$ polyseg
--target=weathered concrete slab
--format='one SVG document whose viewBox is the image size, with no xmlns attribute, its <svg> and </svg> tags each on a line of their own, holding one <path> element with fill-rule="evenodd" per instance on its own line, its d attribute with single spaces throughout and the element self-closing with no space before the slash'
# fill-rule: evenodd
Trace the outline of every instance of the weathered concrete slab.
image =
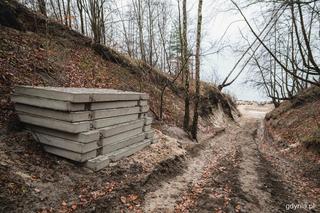
<svg viewBox="0 0 320 213">
<path fill-rule="evenodd" d="M 69 140 L 64 139 L 52 136 L 39 133 L 33 133 L 35 139 L 41 143 L 44 144 L 54 147 L 55 147 L 67 150 L 78 153 L 85 153 L 98 149 L 98 141 L 96 141 L 88 143 L 80 143 Z"/>
<path fill-rule="evenodd" d="M 125 108 L 113 109 L 101 110 L 97 110 L 92 112 L 92 119 L 99 119 L 103 118 L 114 117 L 123 115 L 136 114 L 140 112 L 140 108 L 138 107 L 133 107 L 131 108 Z"/>
<path fill-rule="evenodd" d="M 139 119 L 138 118 L 139 114 L 133 114 L 131 115 L 127 115 L 115 117 L 107 118 L 103 119 L 99 119 L 92 121 L 93 127 L 96 129 L 106 127 L 123 123 L 125 123 Z"/>
<path fill-rule="evenodd" d="M 141 119 L 122 124 L 116 125 L 110 127 L 99 129 L 100 132 L 103 138 L 106 138 L 115 135 L 135 129 L 140 128 L 142 129 L 143 125 L 143 120 Z"/>
<path fill-rule="evenodd" d="M 127 92 L 118 91 L 118 92 L 108 94 L 106 93 L 96 93 L 92 95 L 92 102 L 96 102 L 113 101 L 122 101 L 135 100 L 139 100 L 140 98 L 140 94 L 136 93 L 138 94 Z"/>
<path fill-rule="evenodd" d="M 142 113 L 147 113 L 149 110 L 149 106 L 147 105 L 145 106 L 141 106 L 140 108 Z"/>
<path fill-rule="evenodd" d="M 154 138 L 150 139 L 152 144 L 156 144 L 160 141 L 157 139 Z"/>
<path fill-rule="evenodd" d="M 109 157 L 105 155 L 101 155 L 97 157 L 89 160 L 86 163 L 86 167 L 87 167 L 95 171 L 98 171 L 108 166 L 110 162 Z"/>
<path fill-rule="evenodd" d="M 90 122 L 82 122 L 72 123 L 54 119 L 37 116 L 35 116 L 23 113 L 19 113 L 21 114 L 18 114 L 20 119 L 22 122 L 38 126 L 62 131 L 70 133 L 76 133 L 85 132 L 90 130 Z"/>
<path fill-rule="evenodd" d="M 119 150 L 109 154 L 109 159 L 112 161 L 117 161 L 125 157 L 127 157 L 141 150 L 151 144 L 151 142 L 150 140 L 146 140 L 140 143 L 136 144 L 135 144 L 125 148 Z"/>
<path fill-rule="evenodd" d="M 133 137 L 142 133 L 142 128 L 138 128 L 136 129 L 131 130 L 115 135 L 110 137 L 104 138 L 101 139 L 102 146 L 104 146 L 112 144 L 129 138 Z"/>
<path fill-rule="evenodd" d="M 139 102 L 139 106 L 147 106 L 148 105 L 148 101 L 146 100 L 140 100 Z"/>
<path fill-rule="evenodd" d="M 148 116 L 147 113 L 140 113 L 139 115 L 139 119 L 143 119 L 147 117 Z"/>
<path fill-rule="evenodd" d="M 144 120 L 145 120 L 144 124 L 147 125 L 151 125 L 153 120 L 151 117 L 145 117 Z"/>
<path fill-rule="evenodd" d="M 145 136 L 144 134 L 140 134 L 126 139 L 119 141 L 115 141 L 115 142 L 102 147 L 102 155 L 107 154 L 115 151 L 129 146 L 135 144 L 139 143 L 145 140 Z"/>
<path fill-rule="evenodd" d="M 67 112 L 54 110 L 36 107 L 20 104 L 16 104 L 15 107 L 16 111 L 30 114 L 39 116 L 46 117 L 69 122 L 75 122 L 86 121 L 91 120 L 90 113 L 89 111 L 73 112 Z"/>
<path fill-rule="evenodd" d="M 35 97 L 31 96 L 23 95 L 13 95 L 11 99 L 14 103 L 18 103 L 28 105 L 44 108 L 70 112 L 71 111 L 84 111 L 85 109 L 85 104 L 75 104 L 68 102 L 55 100 L 44 98 Z"/>
<path fill-rule="evenodd" d="M 144 133 L 145 132 L 148 132 L 152 130 L 151 125 L 145 125 L 143 128 Z"/>
<path fill-rule="evenodd" d="M 140 99 L 144 100 L 148 100 L 149 98 L 149 94 L 145 93 L 141 93 L 140 98 Z"/>
<path fill-rule="evenodd" d="M 136 100 L 140 100 L 142 95 L 141 93 L 131 92 L 126 92 L 117 90 L 109 89 L 87 88 L 75 88 L 53 87 L 41 87 L 23 86 L 16 87 L 16 94 L 21 94 L 39 97 L 75 103 L 99 102 L 105 101 Z"/>
<path fill-rule="evenodd" d="M 116 101 L 112 102 L 101 102 L 91 103 L 90 110 L 96 110 L 111 109 L 122 108 L 126 108 L 138 106 L 138 101 Z"/>
<path fill-rule="evenodd" d="M 153 139 L 154 135 L 154 131 L 152 129 L 151 131 L 145 132 L 145 138 L 148 139 Z"/>
<path fill-rule="evenodd" d="M 78 153 L 62 149 L 46 145 L 43 146 L 46 152 L 57 155 L 58 156 L 62 157 L 75 161 L 80 162 L 84 162 L 88 160 L 96 157 L 97 153 L 97 151 L 95 150 L 87 153 L 81 154 L 83 153 Z"/>
<path fill-rule="evenodd" d="M 88 93 L 84 93 L 84 90 L 79 89 L 75 89 L 59 87 L 43 87 L 23 86 L 18 86 L 14 89 L 16 94 L 20 94 L 32 96 L 45 98 L 63 101 L 78 103 L 85 102 L 90 102 L 90 96 Z"/>
<path fill-rule="evenodd" d="M 75 142 L 84 143 L 89 143 L 94 141 L 98 141 L 100 137 L 100 134 L 98 130 L 92 130 L 87 132 L 83 132 L 78 134 L 67 133 L 62 131 L 55 130 L 37 126 L 31 125 L 28 124 L 27 127 L 30 131 L 32 131 L 48 135 L 64 139 L 70 140 Z"/>
</svg>

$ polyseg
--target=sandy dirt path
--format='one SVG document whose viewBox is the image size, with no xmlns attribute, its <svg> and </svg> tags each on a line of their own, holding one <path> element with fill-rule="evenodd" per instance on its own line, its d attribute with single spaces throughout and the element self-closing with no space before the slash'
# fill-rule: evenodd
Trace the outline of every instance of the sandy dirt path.
<svg viewBox="0 0 320 213">
<path fill-rule="evenodd" d="M 282 180 L 281 175 L 276 173 L 271 165 L 259 150 L 259 143 L 261 143 L 263 130 L 263 119 L 266 113 L 273 108 L 269 106 L 260 106 L 242 105 L 238 107 L 243 116 L 238 123 L 227 127 L 225 131 L 216 137 L 206 142 L 198 153 L 187 158 L 185 170 L 168 180 L 162 182 L 156 190 L 150 191 L 145 194 L 142 209 L 145 212 L 291 212 L 295 212 L 287 206 L 294 201 L 298 202 L 294 197 L 289 186 L 286 186 Z M 298 212 L 309 212 L 308 209 L 300 208 Z"/>
</svg>

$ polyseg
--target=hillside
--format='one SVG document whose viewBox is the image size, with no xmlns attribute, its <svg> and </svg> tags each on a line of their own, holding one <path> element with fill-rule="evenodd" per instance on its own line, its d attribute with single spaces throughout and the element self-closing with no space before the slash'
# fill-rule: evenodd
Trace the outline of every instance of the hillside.
<svg viewBox="0 0 320 213">
<path fill-rule="evenodd" d="M 150 94 L 150 104 L 153 117 L 158 118 L 160 105 L 159 96 L 164 85 L 168 85 L 164 99 L 164 122 L 170 124 L 181 126 L 183 114 L 183 88 L 178 81 L 177 85 L 170 81 L 170 76 L 143 63 L 132 59 L 100 44 L 93 44 L 90 38 L 85 37 L 78 33 L 52 21 L 46 19 L 29 11 L 24 7 L 14 1 L 0 1 L 0 24 L 1 29 L 0 36 L 0 58 L 1 72 L 0 81 L 2 98 L 1 105 L 0 123 L 8 121 L 13 109 L 9 99 L 15 85 L 39 85 L 73 87 L 87 87 L 110 88 L 131 91 L 142 91 Z M 202 115 L 209 112 L 212 107 L 217 108 L 219 102 L 226 114 L 231 117 L 231 111 L 236 111 L 231 99 L 217 90 L 215 86 L 202 83 L 202 90 L 203 100 L 211 99 L 208 107 L 206 103 L 202 108 Z"/>
<path fill-rule="evenodd" d="M 264 135 L 265 141 L 260 147 L 261 152 L 265 153 L 270 163 L 282 176 L 282 180 L 287 183 L 290 187 L 295 189 L 295 194 L 299 197 L 298 200 L 307 200 L 306 202 L 314 206 L 318 206 L 318 201 L 320 189 L 319 187 L 320 165 L 320 145 L 319 141 L 320 135 L 320 87 L 310 87 L 300 93 L 291 100 L 282 102 L 279 107 L 266 115 Z"/>
<path fill-rule="evenodd" d="M 193 143 L 181 129 L 184 109 L 183 96 L 184 92 L 181 82 L 171 83 L 170 76 L 143 63 L 132 59 L 100 44 L 93 44 L 91 39 L 65 27 L 31 12 L 26 8 L 13 1 L 0 1 L 0 6 L 0 126 L 0 212 L 51 212 L 56 211 L 65 212 L 78 211 L 83 212 L 94 211 L 95 206 L 99 206 L 104 210 L 104 205 L 108 205 L 108 209 L 119 208 L 133 210 L 144 191 L 138 187 L 142 185 L 150 190 L 156 187 L 159 177 L 163 180 L 171 176 L 184 168 L 187 153 L 196 153 L 204 147 L 202 143 L 222 131 L 225 126 L 238 113 L 232 99 L 218 90 L 215 86 L 202 82 L 201 87 L 200 126 L 200 144 Z M 120 161 L 98 173 L 93 173 L 80 165 L 46 153 L 39 144 L 35 142 L 29 134 L 21 129 L 10 98 L 16 85 L 31 85 L 110 88 L 131 91 L 142 91 L 150 94 L 151 115 L 154 119 L 153 127 L 157 129 L 156 138 L 159 142 L 128 158 Z M 165 95 L 164 114 L 163 121 L 158 121 L 160 104 L 159 98 L 164 85 L 168 85 Z"/>
<path fill-rule="evenodd" d="M 266 130 L 275 141 L 281 146 L 288 149 L 288 151 L 296 153 L 302 150 L 305 152 L 314 152 L 314 154 L 319 154 L 320 148 L 319 134 L 320 132 L 320 87 L 312 87 L 303 91 L 297 96 L 291 100 L 283 102 L 279 107 L 275 109 L 266 116 Z"/>
</svg>

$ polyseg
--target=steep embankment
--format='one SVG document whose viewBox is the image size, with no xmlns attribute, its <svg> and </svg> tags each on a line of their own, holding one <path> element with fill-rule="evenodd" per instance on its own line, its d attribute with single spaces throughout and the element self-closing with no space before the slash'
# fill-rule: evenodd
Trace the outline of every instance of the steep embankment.
<svg viewBox="0 0 320 213">
<path fill-rule="evenodd" d="M 266 130 L 271 138 L 278 142 L 283 148 L 287 148 L 287 150 L 299 152 L 304 151 L 314 152 L 314 154 L 319 154 L 320 148 L 320 87 L 312 87 L 302 92 L 296 97 L 289 101 L 283 102 L 279 107 L 275 109 L 266 116 Z"/>
<path fill-rule="evenodd" d="M 312 87 L 301 92 L 298 96 L 289 101 L 285 101 L 277 108 L 267 114 L 265 122 L 265 142 L 261 145 L 260 149 L 267 157 L 270 162 L 282 177 L 282 179 L 293 191 L 298 200 L 291 203 L 300 204 L 306 204 L 319 207 L 320 179 L 320 134 L 320 87 Z"/>
<path fill-rule="evenodd" d="M 122 55 L 110 48 L 97 44 L 92 44 L 91 39 L 86 37 L 59 24 L 43 18 L 31 12 L 14 1 L 0 1 L 0 126 L 0 212 L 48 212 L 57 211 L 64 212 L 94 210 L 95 203 L 103 201 L 100 206 L 106 205 L 107 209 L 120 203 L 125 210 L 132 210 L 140 198 L 135 194 L 143 193 L 138 186 L 145 185 L 155 187 L 167 178 L 183 170 L 188 150 L 195 146 L 202 146 L 201 142 L 197 145 L 190 142 L 183 131 L 178 127 L 182 125 L 183 113 L 183 88 L 180 81 L 176 84 L 171 83 L 169 76 L 145 64 Z M 20 84 L 77 87 L 97 87 L 146 92 L 150 94 L 151 114 L 155 119 L 154 127 L 168 133 L 172 138 L 159 131 L 155 132 L 159 142 L 126 159 L 124 159 L 97 173 L 92 172 L 78 165 L 46 153 L 42 149 L 26 132 L 6 131 L 6 125 L 11 130 L 18 127 L 13 105 L 10 98 L 15 86 Z M 212 136 L 218 132 L 214 125 L 219 126 L 236 112 L 232 100 L 227 96 L 219 92 L 214 86 L 202 83 L 201 113 L 200 134 Z M 168 85 L 165 95 L 164 116 L 164 122 L 156 122 L 159 114 L 160 103 L 159 99 L 163 85 Z"/>
<path fill-rule="evenodd" d="M 183 114 L 183 88 L 181 83 L 171 83 L 170 76 L 140 61 L 134 60 L 107 47 L 99 44 L 93 44 L 90 38 L 84 36 L 64 26 L 33 13 L 14 1 L 0 1 L 0 60 L 1 70 L 0 81 L 2 97 L 0 118 L 1 122 L 8 121 L 13 109 L 10 100 L 10 96 L 16 84 L 35 85 L 43 85 L 73 87 L 92 87 L 109 88 L 132 91 L 141 91 L 149 93 L 151 110 L 155 118 L 159 117 L 161 89 L 168 84 L 164 99 L 164 122 L 181 126 Z M 231 117 L 231 111 L 235 109 L 230 98 L 219 92 L 214 86 L 203 83 L 202 88 L 203 99 L 209 99 L 209 106 L 202 107 L 202 115 L 210 114 L 212 107 L 217 108 L 219 102 L 223 107 L 225 113 Z"/>
</svg>

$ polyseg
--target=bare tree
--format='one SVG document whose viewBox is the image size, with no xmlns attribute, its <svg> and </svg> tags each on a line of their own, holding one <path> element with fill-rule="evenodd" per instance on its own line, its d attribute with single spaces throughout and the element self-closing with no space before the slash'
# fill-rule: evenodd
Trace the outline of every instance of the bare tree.
<svg viewBox="0 0 320 213">
<path fill-rule="evenodd" d="M 141 59 L 145 62 L 147 62 L 145 49 L 144 42 L 144 20 L 143 22 L 144 12 L 143 4 L 142 0 L 132 0 L 135 16 L 138 28 L 139 38 L 139 44 Z"/>
<path fill-rule="evenodd" d="M 104 8 L 105 0 L 88 0 L 84 2 L 84 8 L 88 16 L 91 28 L 91 30 L 93 34 L 93 38 L 94 42 L 99 43 L 104 43 L 105 41 L 105 30 L 104 26 L 105 22 L 104 17 Z"/>
<path fill-rule="evenodd" d="M 85 23 L 84 16 L 84 9 L 83 0 L 76 0 L 77 6 L 79 12 L 80 24 L 81 33 L 84 34 L 85 34 L 85 28 L 84 23 L 85 25 L 84 21 Z"/>
<path fill-rule="evenodd" d="M 47 16 L 46 1 L 44 0 L 38 0 L 39 11 L 45 16 Z"/>
<path fill-rule="evenodd" d="M 182 58 L 182 64 L 186 64 L 188 66 L 184 66 L 183 71 L 183 73 L 185 77 L 185 106 L 184 121 L 183 125 L 185 130 L 189 130 L 190 112 L 190 103 L 189 84 L 189 80 L 190 76 L 189 69 L 188 63 L 189 65 L 188 49 L 187 30 L 187 0 L 183 0 L 182 3 L 182 14 L 183 12 L 182 19 L 183 19 L 182 26 L 182 53 L 183 51 Z"/>
<path fill-rule="evenodd" d="M 197 139 L 197 135 L 198 119 L 199 116 L 198 111 L 200 99 L 200 57 L 201 43 L 201 39 L 202 19 L 202 10 L 203 0 L 199 0 L 198 5 L 198 13 L 197 30 L 196 49 L 196 54 L 195 58 L 196 62 L 196 76 L 195 74 L 196 86 L 195 98 L 194 109 L 194 114 L 192 127 L 191 132 L 193 139 Z"/>
<path fill-rule="evenodd" d="M 271 18 L 264 29 L 258 34 L 239 6 L 235 1 L 231 0 L 247 24 L 255 39 L 253 43 L 247 41 L 249 48 L 245 51 L 235 67 L 236 67 L 243 58 L 247 57 L 247 61 L 243 66 L 234 79 L 226 83 L 231 74 L 235 71 L 235 68 L 231 71 L 225 80 L 220 86 L 220 89 L 234 82 L 248 64 L 251 64 L 253 72 L 257 71 L 258 75 L 255 75 L 256 79 L 251 78 L 251 82 L 260 87 L 262 84 L 268 96 L 272 99 L 275 106 L 278 106 L 282 100 L 292 99 L 298 92 L 310 85 L 320 86 L 320 75 L 318 62 L 319 50 L 317 46 L 319 39 L 316 35 L 319 27 L 315 28 L 315 22 L 319 25 L 320 18 L 315 19 L 316 9 L 316 1 L 305 2 L 299 1 L 276 1 L 269 3 L 268 9 L 270 13 Z"/>
</svg>

